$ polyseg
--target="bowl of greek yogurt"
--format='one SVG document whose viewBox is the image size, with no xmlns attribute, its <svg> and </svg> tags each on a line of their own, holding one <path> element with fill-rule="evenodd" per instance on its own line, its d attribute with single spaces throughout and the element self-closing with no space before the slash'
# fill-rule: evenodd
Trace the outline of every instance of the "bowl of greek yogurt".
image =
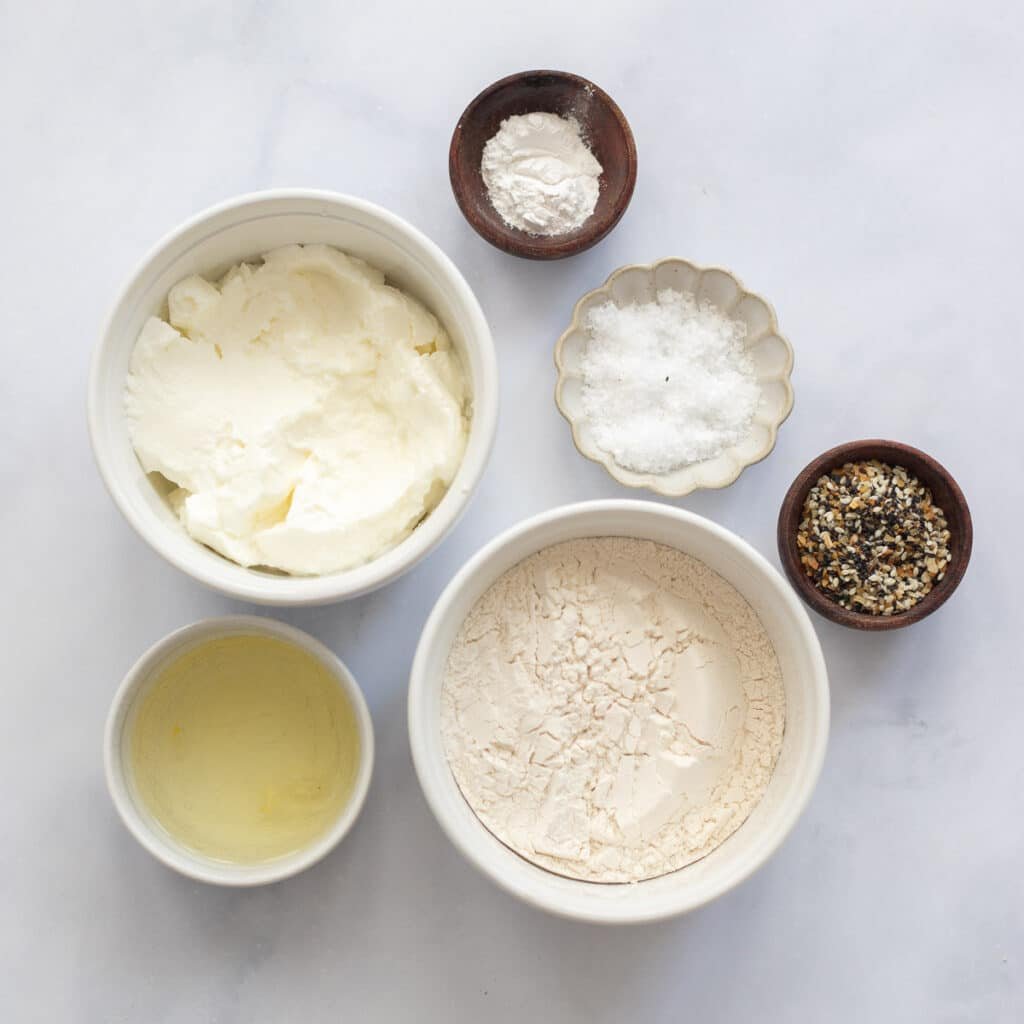
<svg viewBox="0 0 1024 1024">
<path fill-rule="evenodd" d="M 89 385 L 89 431 L 101 475 L 121 512 L 152 548 L 190 577 L 234 597 L 263 604 L 318 604 L 350 598 L 384 585 L 423 558 L 457 522 L 480 478 L 492 447 L 497 417 L 497 375 L 493 341 L 478 302 L 461 274 L 436 245 L 404 220 L 364 200 L 317 190 L 282 190 L 245 195 L 204 211 L 160 241 L 142 262 L 116 301 L 94 354 Z"/>
<path fill-rule="evenodd" d="M 411 671 L 408 716 L 413 761 L 429 806 L 456 849 L 497 884 L 530 904 L 565 917 L 606 924 L 650 921 L 686 912 L 720 896 L 755 872 L 782 843 L 809 801 L 823 762 L 828 736 L 829 690 L 822 652 L 808 615 L 780 575 L 751 546 L 722 527 L 689 512 L 649 502 L 613 500 L 580 503 L 542 513 L 507 530 L 472 557 L 442 593 L 424 628 Z"/>
</svg>

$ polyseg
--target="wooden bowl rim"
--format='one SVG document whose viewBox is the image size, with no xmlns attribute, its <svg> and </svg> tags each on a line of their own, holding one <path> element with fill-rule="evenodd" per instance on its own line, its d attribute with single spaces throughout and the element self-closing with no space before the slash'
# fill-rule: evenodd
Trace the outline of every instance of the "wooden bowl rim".
<svg viewBox="0 0 1024 1024">
<path fill-rule="evenodd" d="M 952 474 L 932 456 L 912 446 L 896 441 L 875 438 L 848 442 L 831 448 L 814 459 L 802 469 L 788 489 L 780 508 L 777 529 L 777 546 L 782 565 L 791 584 L 807 604 L 821 616 L 840 625 L 864 631 L 884 631 L 907 627 L 926 618 L 946 602 L 959 585 L 967 569 L 973 546 L 973 524 L 967 500 Z M 944 580 L 910 610 L 890 616 L 872 615 L 847 609 L 825 596 L 805 574 L 799 560 L 796 536 L 806 495 L 815 481 L 832 469 L 848 462 L 868 460 L 872 458 L 891 464 L 902 465 L 912 474 L 920 476 L 919 470 L 941 479 L 949 491 L 955 508 L 944 508 L 950 523 L 958 522 L 958 551 L 950 563 Z"/>
<path fill-rule="evenodd" d="M 449 146 L 449 178 L 457 204 L 471 227 L 484 239 L 501 250 L 519 257 L 537 260 L 562 259 L 586 250 L 600 242 L 616 226 L 628 207 L 635 187 L 638 161 L 635 141 L 627 119 L 610 95 L 592 81 L 570 72 L 545 69 L 537 69 L 508 75 L 488 85 L 471 100 L 457 121 Z M 588 90 L 613 116 L 624 139 L 627 155 L 625 183 L 617 200 L 604 217 L 594 216 L 583 231 L 568 237 L 550 236 L 533 236 L 513 227 L 497 226 L 479 216 L 470 197 L 464 176 L 460 172 L 460 158 L 464 126 L 484 101 L 501 91 L 526 79 L 539 76 L 561 80 L 579 90 Z"/>
</svg>

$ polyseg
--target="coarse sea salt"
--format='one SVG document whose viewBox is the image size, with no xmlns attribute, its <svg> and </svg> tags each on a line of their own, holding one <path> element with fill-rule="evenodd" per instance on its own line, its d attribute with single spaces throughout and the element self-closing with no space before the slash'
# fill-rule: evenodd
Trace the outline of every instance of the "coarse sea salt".
<svg viewBox="0 0 1024 1024">
<path fill-rule="evenodd" d="M 689 464 L 709 460 L 747 435 L 761 396 L 752 360 L 744 349 L 745 324 L 730 319 L 707 302 L 698 302 L 694 295 L 665 289 L 658 292 L 655 301 L 619 307 L 609 301 L 589 311 L 585 324 L 589 337 L 581 358 L 582 404 L 595 443 L 621 466 L 637 472 L 661 475 Z"/>
</svg>

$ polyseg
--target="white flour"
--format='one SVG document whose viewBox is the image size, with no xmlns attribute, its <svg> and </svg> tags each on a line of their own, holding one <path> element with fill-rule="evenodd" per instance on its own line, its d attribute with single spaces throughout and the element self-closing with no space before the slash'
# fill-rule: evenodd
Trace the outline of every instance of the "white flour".
<svg viewBox="0 0 1024 1024">
<path fill-rule="evenodd" d="M 578 121 L 549 113 L 539 112 L 508 117 L 484 147 L 481 171 L 492 204 L 506 224 L 535 235 L 561 235 L 577 229 L 591 216 L 597 203 L 602 167 L 582 139 Z"/>
<path fill-rule="evenodd" d="M 497 838 L 529 860 L 558 874 L 600 882 L 634 882 L 673 871 L 706 855 L 737 829 L 764 795 L 781 747 L 786 714 L 779 663 L 763 626 L 741 594 L 705 564 L 674 549 L 648 541 L 599 536 L 555 545 L 528 558 L 504 574 L 471 609 L 450 651 L 442 695 L 442 734 L 453 775 L 471 808 Z"/>
</svg>

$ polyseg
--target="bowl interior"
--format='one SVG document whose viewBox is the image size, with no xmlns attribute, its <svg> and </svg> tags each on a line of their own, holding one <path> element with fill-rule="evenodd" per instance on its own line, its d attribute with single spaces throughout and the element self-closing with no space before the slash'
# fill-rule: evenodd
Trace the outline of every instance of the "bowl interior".
<svg viewBox="0 0 1024 1024">
<path fill-rule="evenodd" d="M 234 886 L 258 885 L 288 877 L 320 860 L 342 839 L 358 816 L 368 791 L 374 756 L 372 721 L 360 689 L 344 664 L 314 638 L 280 622 L 249 616 L 235 616 L 204 620 L 174 632 L 147 651 L 127 676 L 114 699 L 107 725 L 105 748 L 108 785 L 115 804 L 129 830 L 146 849 L 165 864 L 187 876 L 211 883 Z M 353 707 L 360 735 L 360 763 L 349 799 L 331 828 L 309 846 L 283 857 L 253 864 L 229 863 L 202 855 L 174 839 L 153 816 L 136 790 L 128 740 L 139 701 L 160 671 L 169 663 L 194 646 L 219 637 L 256 633 L 273 636 L 307 649 L 325 664 Z"/>
<path fill-rule="evenodd" d="M 629 204 L 636 178 L 636 152 L 632 134 L 622 112 L 605 92 L 587 80 L 565 72 L 537 71 L 513 75 L 490 86 L 472 101 L 459 120 L 452 141 L 450 153 L 450 176 L 456 198 L 470 224 L 488 241 L 509 253 L 538 259 L 562 258 L 594 245 L 614 227 Z M 555 237 L 534 236 L 506 224 L 491 204 L 480 168 L 484 147 L 507 117 L 542 111 L 578 120 L 585 140 L 602 166 L 599 198 L 593 215 L 576 231 Z"/>
<path fill-rule="evenodd" d="M 669 496 L 681 496 L 700 488 L 720 488 L 735 481 L 742 469 L 766 457 L 774 447 L 777 431 L 792 410 L 793 396 L 789 380 L 794 356 L 788 342 L 780 335 L 774 312 L 765 300 L 745 290 L 734 276 L 720 268 L 701 268 L 681 259 L 666 259 L 653 264 L 627 266 L 614 273 L 604 286 L 583 297 L 575 309 L 573 323 L 557 344 L 556 357 L 559 373 L 557 400 L 561 411 L 572 426 L 576 446 L 584 456 L 604 465 L 620 483 L 633 487 L 644 487 Z M 611 300 L 619 307 L 654 301 L 658 292 L 665 289 L 694 294 L 698 300 L 709 302 L 727 316 L 746 325 L 744 345 L 753 362 L 762 395 L 747 436 L 714 458 L 657 476 L 636 472 L 615 463 L 611 455 L 601 450 L 594 441 L 591 427 L 583 411 L 581 365 L 588 338 L 586 322 L 590 310 Z"/>
<path fill-rule="evenodd" d="M 395 216 L 361 201 L 319 194 L 278 196 L 272 193 L 223 206 L 204 214 L 158 245 L 129 284 L 113 312 L 94 364 L 89 405 L 94 446 L 109 489 L 129 520 L 162 555 L 204 582 L 242 598 L 263 603 L 334 600 L 364 592 L 395 576 L 438 542 L 462 509 L 488 455 L 495 422 L 496 383 L 490 335 L 477 303 L 456 269 L 431 243 Z M 144 473 L 130 442 L 123 405 L 123 393 L 132 350 L 145 319 L 165 312 L 169 288 L 191 273 L 216 278 L 237 262 L 256 259 L 272 248 L 293 243 L 326 243 L 366 260 L 384 271 L 389 281 L 420 299 L 441 320 L 461 358 L 472 398 L 472 414 L 467 452 L 449 490 L 430 516 L 402 543 L 369 564 L 329 576 L 301 578 L 236 565 L 188 536 L 157 486 Z"/>
<path fill-rule="evenodd" d="M 948 470 L 923 451 L 901 443 L 879 439 L 870 439 L 843 444 L 826 452 L 807 465 L 797 477 L 784 498 L 778 524 L 778 544 L 780 559 L 789 578 L 806 602 L 825 618 L 842 625 L 866 631 L 880 631 L 907 627 L 926 617 L 948 600 L 965 574 L 973 543 L 973 529 L 969 508 L 963 493 Z M 951 558 L 945 575 L 917 605 L 905 612 L 890 616 L 877 616 L 849 610 L 832 601 L 818 590 L 802 570 L 796 539 L 804 503 L 811 488 L 821 476 L 846 462 L 872 460 L 902 466 L 919 479 L 931 490 L 934 501 L 945 513 L 950 533 L 949 545 Z"/>
<path fill-rule="evenodd" d="M 414 761 L 426 797 L 447 835 L 469 860 L 500 885 L 526 901 L 564 916 L 605 923 L 651 920 L 690 910 L 720 895 L 751 873 L 773 852 L 799 816 L 817 780 L 827 740 L 829 705 L 826 671 L 820 647 L 805 611 L 777 572 L 745 542 L 699 516 L 646 502 L 611 501 L 569 506 L 527 521 L 487 546 L 468 563 L 443 593 L 425 628 L 414 662 L 409 699 L 409 724 Z M 787 704 L 787 718 L 781 756 L 764 798 L 744 824 L 708 857 L 661 878 L 625 885 L 605 885 L 560 877 L 529 863 L 501 843 L 479 821 L 465 801 L 449 768 L 441 739 L 440 698 L 446 660 L 457 631 L 473 604 L 501 574 L 530 554 L 552 544 L 575 538 L 604 535 L 639 537 L 674 546 L 702 560 L 733 584 L 757 611 L 775 647 L 782 670 Z"/>
</svg>

